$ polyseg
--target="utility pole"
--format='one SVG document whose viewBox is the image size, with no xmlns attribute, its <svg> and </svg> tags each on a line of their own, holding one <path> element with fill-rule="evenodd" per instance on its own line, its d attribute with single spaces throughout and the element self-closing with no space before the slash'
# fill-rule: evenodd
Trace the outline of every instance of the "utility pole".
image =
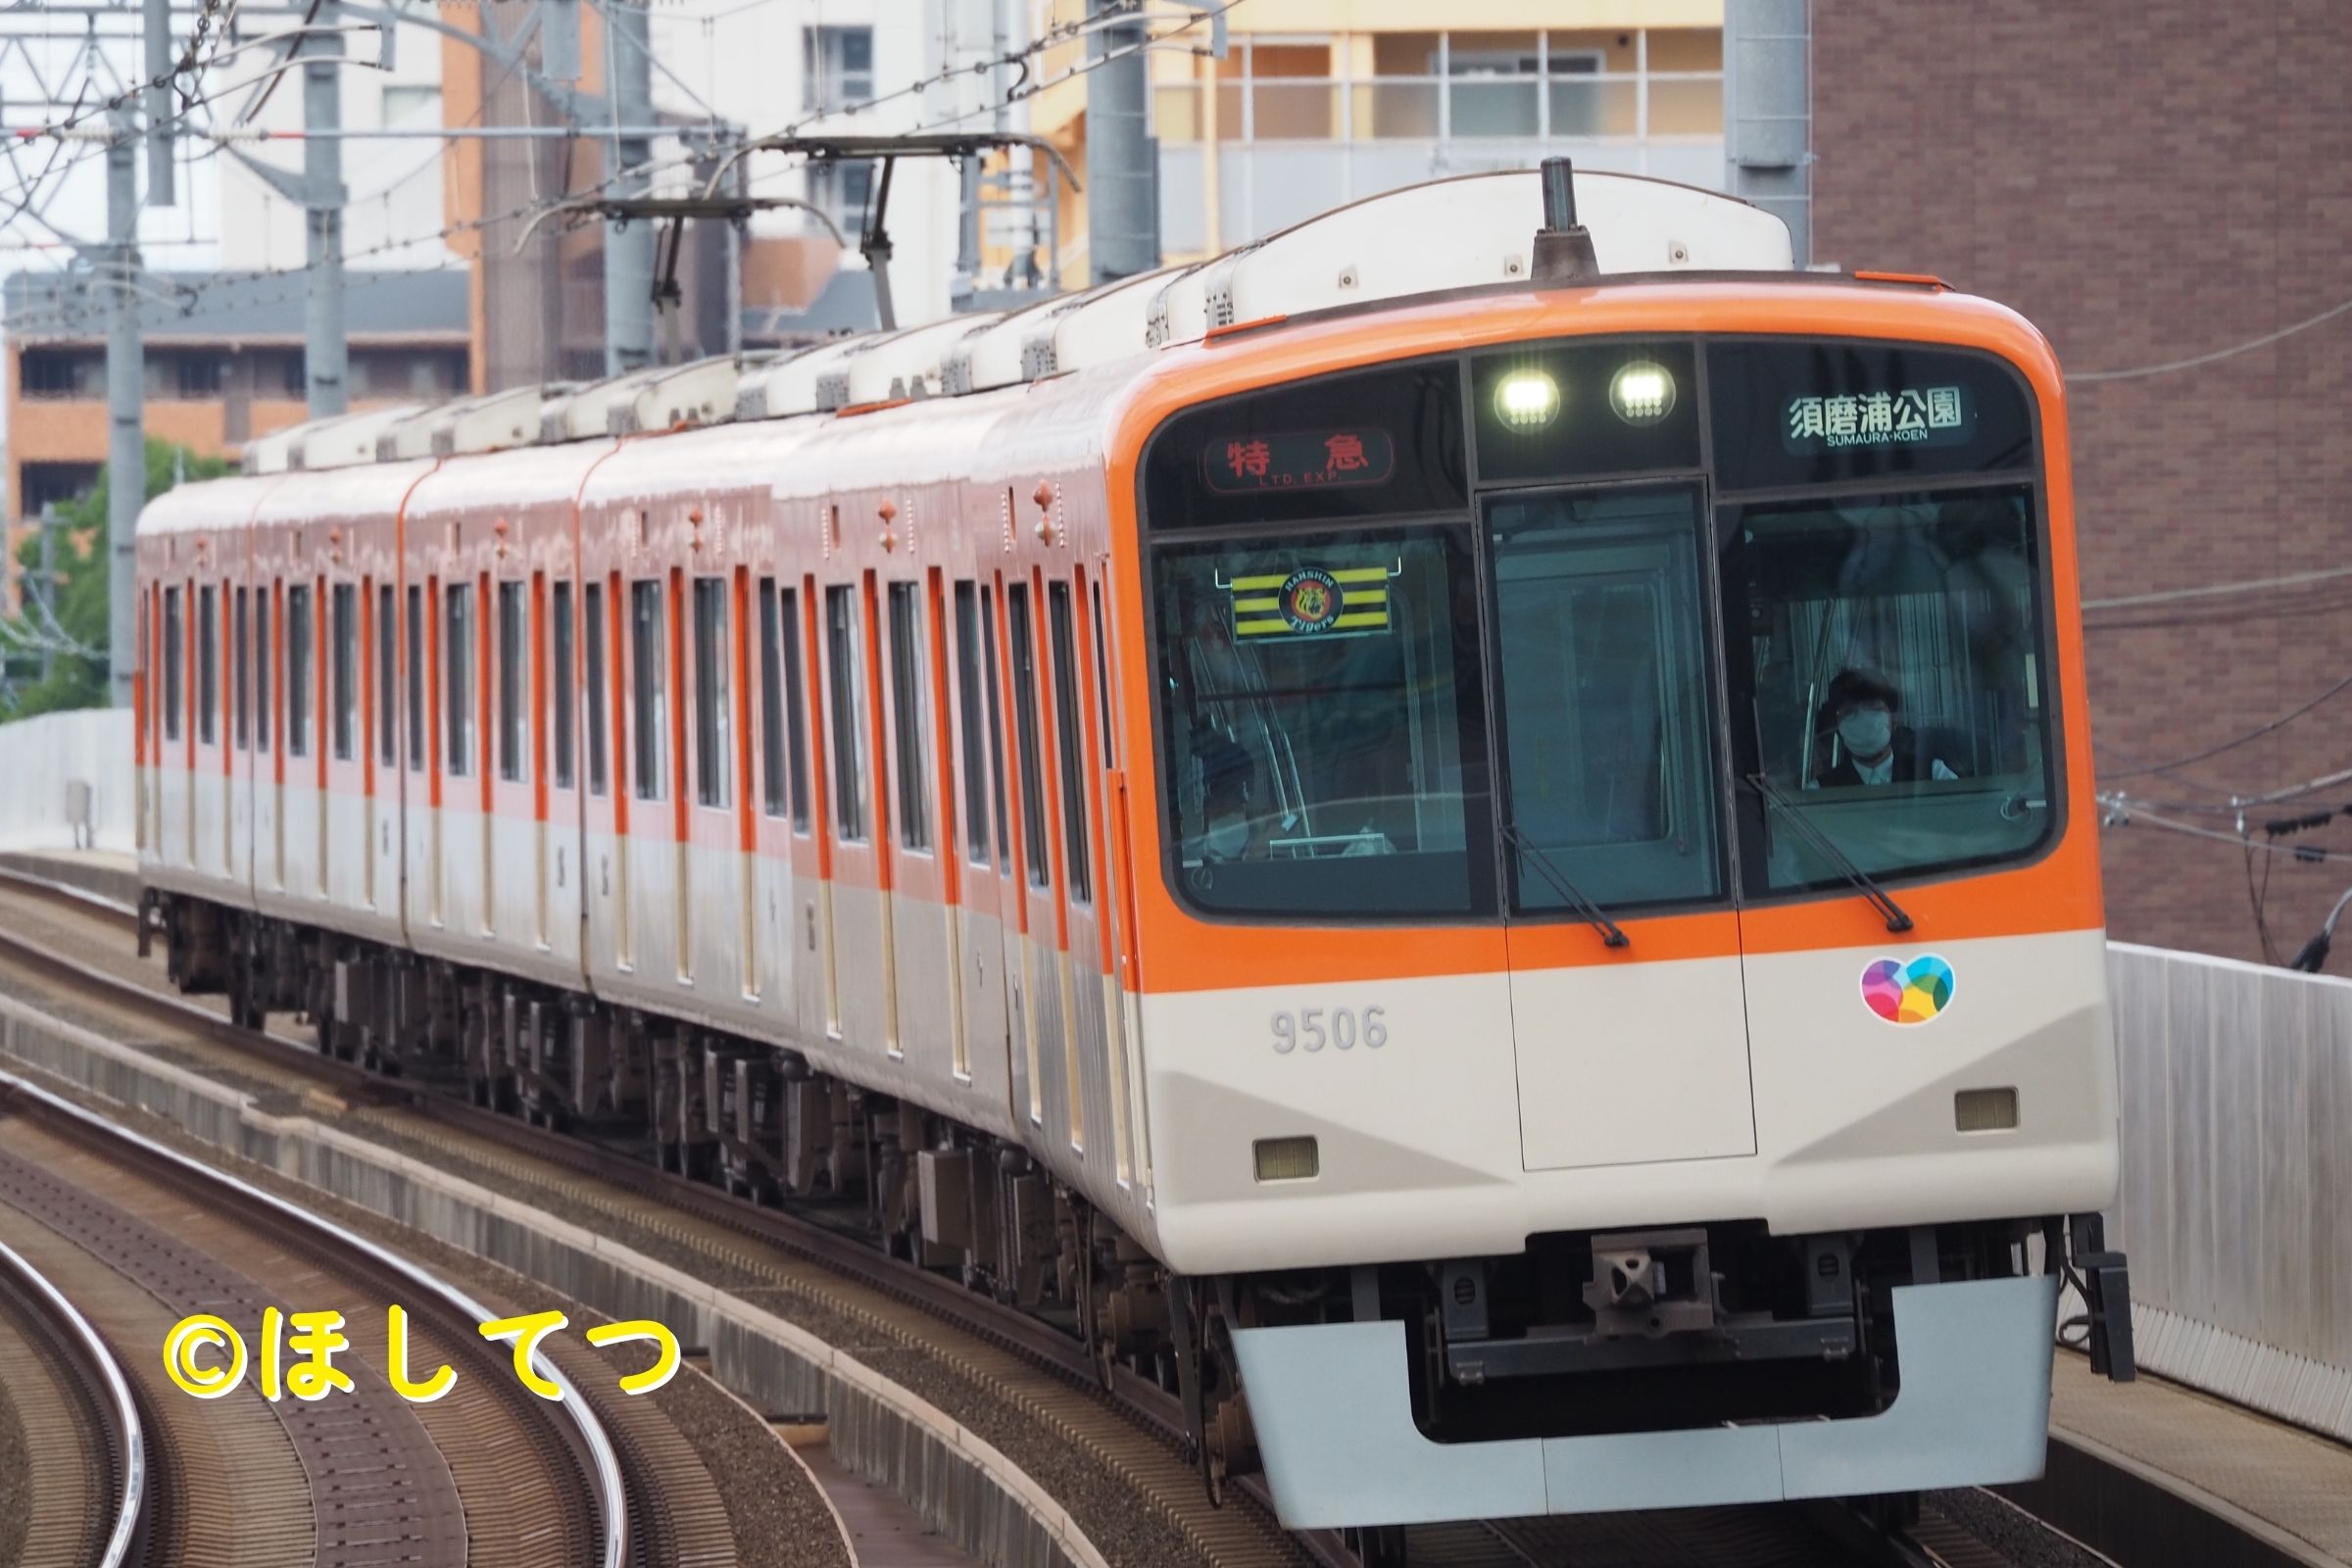
<svg viewBox="0 0 2352 1568">
<path fill-rule="evenodd" d="M 1089 48 L 1097 59 L 1125 47 L 1133 52 L 1091 71 L 1087 77 L 1086 110 L 1089 200 L 1089 250 L 1091 280 L 1098 284 L 1149 271 L 1161 265 L 1157 198 L 1157 149 L 1148 123 L 1149 61 L 1141 46 L 1147 34 L 1136 0 L 1088 0 L 1090 19 L 1124 14 L 1127 20 L 1100 27 L 1091 34 Z"/>
<path fill-rule="evenodd" d="M 112 705 L 130 707 L 136 662 L 135 527 L 145 497 L 143 349 L 139 324 L 136 165 L 137 137 L 128 116 L 118 113 L 113 118 L 114 137 L 107 143 L 108 235 L 101 277 L 108 299 L 107 380 L 109 412 L 109 662 Z"/>
<path fill-rule="evenodd" d="M 1728 191 L 1785 220 L 1790 231 L 1795 264 L 1802 269 L 1811 263 L 1810 0 L 1728 0 L 1725 10 L 1725 114 Z"/>
<path fill-rule="evenodd" d="M 653 299 L 656 232 L 651 221 L 608 225 L 604 237 L 607 372 L 619 375 L 654 362 Z M 647 0 L 607 0 L 600 10 L 606 24 L 608 61 L 613 123 L 623 131 L 641 130 L 653 123 L 652 60 Z M 652 160 L 651 139 L 626 133 L 613 135 L 611 143 L 614 180 L 608 188 L 622 199 L 648 194 L 652 183 L 644 169 Z"/>
<path fill-rule="evenodd" d="M 143 0 L 143 38 L 146 72 L 149 84 L 144 90 L 149 205 L 170 207 L 175 200 L 172 158 L 173 136 L 171 126 L 171 89 L 165 79 L 173 68 L 171 25 L 171 0 Z"/>
<path fill-rule="evenodd" d="M 346 196 L 341 176 L 340 91 L 341 34 L 332 30 L 340 20 L 339 0 L 320 0 L 312 31 L 297 42 L 303 58 L 305 130 L 330 134 L 308 136 L 304 143 L 305 172 L 302 200 L 306 210 L 307 291 L 305 360 L 308 415 L 314 419 L 345 413 L 348 406 L 348 349 L 345 319 L 343 211 Z"/>
</svg>

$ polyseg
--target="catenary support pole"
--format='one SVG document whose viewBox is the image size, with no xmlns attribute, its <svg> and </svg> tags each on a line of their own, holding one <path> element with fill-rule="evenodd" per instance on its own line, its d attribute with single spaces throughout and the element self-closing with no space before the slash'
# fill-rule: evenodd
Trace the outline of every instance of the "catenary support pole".
<svg viewBox="0 0 2352 1568">
<path fill-rule="evenodd" d="M 1726 26 L 1724 86 L 1728 191 L 1781 217 L 1789 226 L 1797 267 L 1811 263 L 1811 185 L 1810 0 L 1732 0 L 1725 8 Z"/>
<path fill-rule="evenodd" d="M 608 224 L 604 241 L 607 373 L 620 374 L 654 363 L 653 290 L 657 232 L 654 223 Z M 649 125 L 653 121 L 651 45 L 647 0 L 609 0 L 600 9 L 606 24 L 613 122 L 625 129 Z M 653 155 L 649 138 L 622 133 L 609 143 L 613 170 L 621 175 L 609 189 L 622 199 L 647 193 L 651 179 L 641 172 Z"/>
<path fill-rule="evenodd" d="M 149 85 L 143 91 L 148 173 L 147 201 L 151 205 L 168 207 L 174 203 L 174 172 L 172 161 L 172 92 L 162 80 L 173 65 L 171 26 L 172 0 L 143 0 L 142 22 L 145 67 Z"/>
<path fill-rule="evenodd" d="M 103 275 L 108 304 L 107 379 L 109 413 L 109 690 L 114 707 L 130 707 L 136 660 L 135 613 L 135 527 L 144 501 L 143 355 L 139 320 L 136 174 L 137 135 L 127 116 L 115 117 L 117 135 L 107 146 L 108 235 Z"/>
<path fill-rule="evenodd" d="M 1088 45 L 1097 59 L 1125 47 L 1132 52 L 1091 71 L 1086 77 L 1088 245 L 1092 282 L 1101 283 L 1152 270 L 1160 262 L 1157 199 L 1157 147 L 1148 128 L 1149 57 L 1139 48 L 1146 30 L 1136 0 L 1088 0 L 1090 17 L 1123 15 L 1127 19 L 1097 28 Z"/>
<path fill-rule="evenodd" d="M 305 200 L 307 224 L 306 376 L 308 415 L 315 418 L 343 414 L 348 408 L 348 346 L 346 337 L 343 222 L 345 193 L 341 178 L 341 139 L 331 134 L 305 139 Z M 339 21 L 337 0 L 322 0 L 317 21 L 320 29 L 302 39 L 305 128 L 332 132 L 340 128 L 341 34 L 326 30 Z"/>
</svg>

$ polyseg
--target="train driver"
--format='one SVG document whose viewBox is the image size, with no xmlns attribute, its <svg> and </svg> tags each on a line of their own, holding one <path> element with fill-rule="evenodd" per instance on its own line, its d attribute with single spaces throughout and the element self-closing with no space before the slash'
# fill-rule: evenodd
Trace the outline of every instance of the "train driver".
<svg viewBox="0 0 2352 1568">
<path fill-rule="evenodd" d="M 1201 778 L 1203 858 L 1221 860 L 1262 858 L 1265 852 L 1258 815 L 1253 809 L 1255 763 L 1248 751 L 1231 737 L 1212 727 L 1208 744 L 1197 755 Z"/>
<path fill-rule="evenodd" d="M 1835 736 L 1829 760 L 1806 784 L 1807 789 L 1872 786 L 1929 780 L 1949 781 L 1961 776 L 1932 746 L 1924 746 L 1913 730 L 1896 722 L 1902 707 L 1899 690 L 1886 678 L 1869 670 L 1849 666 L 1831 680 L 1823 714 Z"/>
</svg>

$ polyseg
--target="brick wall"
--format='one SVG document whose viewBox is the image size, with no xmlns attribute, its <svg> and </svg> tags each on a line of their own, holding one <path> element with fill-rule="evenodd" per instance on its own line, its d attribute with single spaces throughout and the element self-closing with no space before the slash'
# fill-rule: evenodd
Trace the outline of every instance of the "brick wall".
<svg viewBox="0 0 2352 1568">
<path fill-rule="evenodd" d="M 2220 8 L 2179 0 L 1821 1 L 1815 7 L 1816 257 L 1850 267 L 1926 270 L 2019 309 L 2044 329 L 2070 373 L 2147 366 L 2236 345 L 2352 298 L 2352 5 L 2340 0 L 2254 0 Z M 2274 345 L 2181 372 L 2069 387 L 2086 602 L 2352 565 L 2352 313 Z M 2352 767 L 2352 689 L 2269 736 L 2166 775 L 2127 777 L 2130 761 L 2176 760 L 2256 729 L 2352 674 L 2352 576 L 2306 588 L 2088 612 L 2089 681 L 2103 781 L 2147 799 L 2224 808 L 2167 814 L 2232 832 L 2227 800 Z M 2245 858 L 2234 845 L 2201 841 L 2145 824 L 2103 830 L 2111 932 L 2122 939 L 2260 958 Z M 2309 865 L 2278 857 L 2267 892 L 2268 918 L 2282 956 L 2301 944 L 2352 877 L 2352 860 Z M 2352 782 L 2291 807 L 2257 808 L 2257 819 L 2352 802 Z M 2352 849 L 2352 816 L 2290 842 Z"/>
</svg>

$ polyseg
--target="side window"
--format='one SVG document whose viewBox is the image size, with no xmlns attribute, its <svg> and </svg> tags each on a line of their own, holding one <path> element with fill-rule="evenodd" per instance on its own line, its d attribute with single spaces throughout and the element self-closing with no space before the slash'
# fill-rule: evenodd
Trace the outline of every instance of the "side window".
<svg viewBox="0 0 2352 1568">
<path fill-rule="evenodd" d="M 606 696 L 607 647 L 606 594 L 603 583 L 590 582 L 584 586 L 583 604 L 587 760 L 588 792 L 601 797 L 607 793 L 609 760 Z"/>
<path fill-rule="evenodd" d="M 1072 595 L 1069 583 L 1056 581 L 1048 585 L 1054 666 L 1054 687 L 1069 899 L 1082 903 L 1092 899 L 1083 729 L 1084 717 L 1077 686 L 1077 662 L 1075 657 Z"/>
<path fill-rule="evenodd" d="M 763 576 L 760 581 L 760 763 L 763 813 L 770 817 L 782 817 L 787 809 L 780 635 L 775 578 Z"/>
<path fill-rule="evenodd" d="M 255 683 L 254 733 L 256 750 L 267 752 L 271 745 L 273 650 L 271 639 L 271 588 L 264 587 L 256 593 L 253 650 Z"/>
<path fill-rule="evenodd" d="M 311 752 L 311 717 L 314 696 L 315 630 L 313 615 L 313 589 L 309 583 L 297 583 L 287 588 L 285 635 L 286 649 L 286 750 L 291 757 L 308 757 Z"/>
<path fill-rule="evenodd" d="M 1015 731 L 1027 874 L 1033 887 L 1047 887 L 1051 881 L 1051 864 L 1038 726 L 1038 682 L 1028 586 L 1016 582 L 1006 589 Z"/>
<path fill-rule="evenodd" d="M 498 767 L 501 780 L 517 783 L 527 778 L 529 631 L 525 582 L 502 580 L 497 586 L 497 632 Z"/>
<path fill-rule="evenodd" d="M 444 770 L 450 776 L 466 776 L 472 772 L 472 745 L 475 721 L 473 696 L 474 612 L 472 584 L 453 583 L 446 586 L 443 630 L 444 709 L 445 712 Z"/>
<path fill-rule="evenodd" d="M 862 744 L 863 727 L 860 700 L 858 615 L 855 589 L 844 584 L 826 589 L 827 664 L 830 679 L 836 827 L 845 840 L 863 840 L 866 836 L 864 797 L 865 774 Z"/>
<path fill-rule="evenodd" d="M 928 733 L 928 667 L 919 584 L 892 583 L 889 587 L 893 714 L 898 764 L 897 801 L 901 843 L 909 850 L 928 850 L 931 840 L 926 737 Z"/>
<path fill-rule="evenodd" d="M 1103 597 L 1102 584 L 1098 582 L 1092 586 L 1092 637 L 1101 730 L 1102 765 L 1106 768 L 1116 767 L 1104 629 Z"/>
<path fill-rule="evenodd" d="M 967 855 L 977 865 L 990 864 L 988 783 L 983 736 L 986 721 L 981 710 L 981 643 L 987 635 L 978 620 L 978 598 L 974 583 L 960 580 L 954 588 L 956 646 L 957 702 L 959 710 Z"/>
<path fill-rule="evenodd" d="M 980 635 L 986 690 L 989 777 L 995 830 L 996 863 L 1003 872 L 1011 870 L 1006 800 L 997 627 L 992 588 L 983 586 L 980 592 Z"/>
<path fill-rule="evenodd" d="M 729 635 L 728 583 L 724 577 L 710 576 L 693 579 L 694 706 L 697 804 L 721 808 L 730 806 L 732 760 L 730 670 L 732 648 Z"/>
<path fill-rule="evenodd" d="M 198 736 L 201 743 L 209 746 L 219 743 L 218 715 L 220 700 L 219 643 L 220 627 L 217 589 L 207 583 L 197 589 L 197 655 L 198 688 L 196 703 Z"/>
<path fill-rule="evenodd" d="M 164 732 L 167 739 L 176 740 L 180 737 L 184 671 L 184 621 L 180 587 L 171 586 L 164 590 L 163 630 L 163 709 Z"/>
<path fill-rule="evenodd" d="M 633 692 L 633 723 L 635 793 L 643 800 L 661 800 L 664 793 L 663 744 L 667 734 L 665 659 L 666 637 L 662 582 L 646 579 L 630 584 Z"/>
<path fill-rule="evenodd" d="M 396 703 L 397 695 L 398 631 L 394 588 L 388 583 L 377 587 L 375 612 L 376 715 L 378 761 L 386 768 L 397 767 L 398 730 Z"/>
<path fill-rule="evenodd" d="M 238 750 L 248 749 L 250 733 L 250 675 L 252 656 L 250 641 L 250 589 L 240 585 L 234 591 L 232 618 L 232 723 L 234 744 Z"/>
<path fill-rule="evenodd" d="M 561 580 L 553 586 L 550 612 L 552 655 L 549 681 L 552 693 L 553 781 L 557 788 L 570 789 L 575 781 L 575 672 L 572 584 Z"/>
<path fill-rule="evenodd" d="M 357 586 L 340 582 L 331 586 L 330 611 L 331 692 L 334 757 L 347 761 L 357 756 L 358 644 Z"/>
<path fill-rule="evenodd" d="M 780 632 L 791 817 L 795 832 L 808 833 L 810 823 L 804 649 L 799 594 L 789 586 L 780 592 Z"/>
<path fill-rule="evenodd" d="M 426 759 L 425 668 L 423 590 L 420 585 L 411 585 L 407 590 L 407 644 L 408 662 L 406 671 L 408 764 L 413 771 L 422 769 Z"/>
</svg>

